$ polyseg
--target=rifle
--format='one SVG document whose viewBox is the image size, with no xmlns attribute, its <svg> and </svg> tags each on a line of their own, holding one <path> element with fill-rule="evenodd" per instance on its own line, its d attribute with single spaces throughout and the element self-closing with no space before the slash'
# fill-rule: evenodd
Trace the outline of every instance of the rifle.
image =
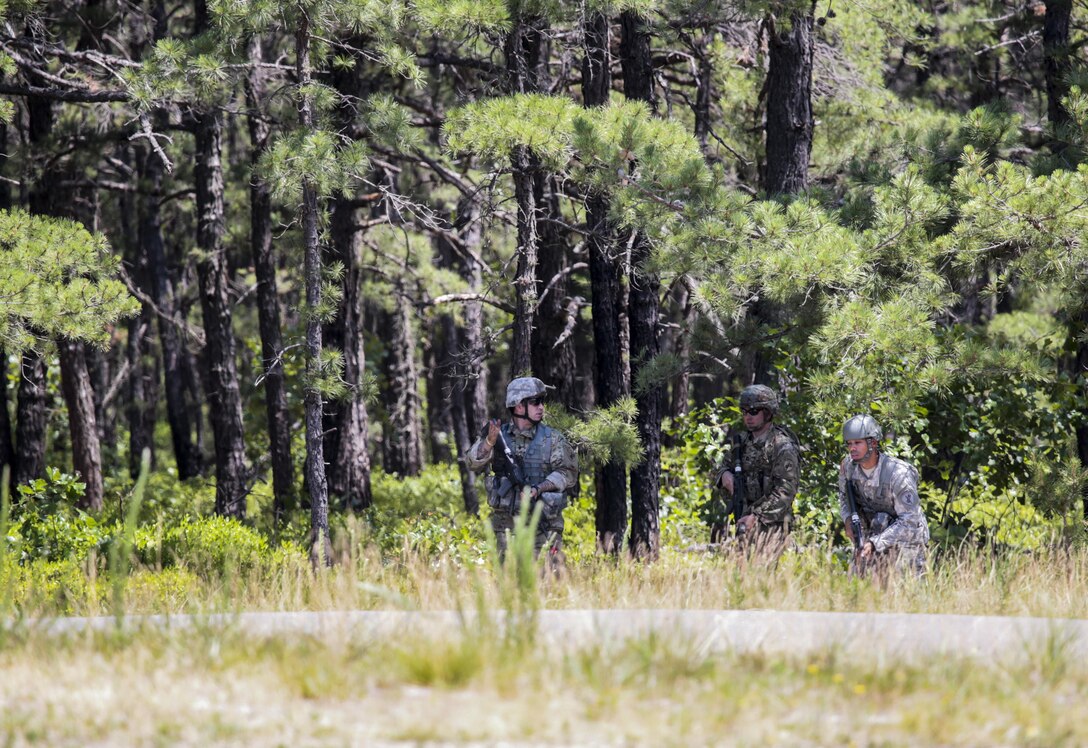
<svg viewBox="0 0 1088 748">
<path fill-rule="evenodd" d="M 508 509 L 513 512 L 523 489 L 528 485 L 520 459 L 513 453 L 500 427 L 499 433 L 500 449 L 496 446 L 492 460 L 492 469 L 496 477 L 501 479 L 497 492 L 501 502 L 500 506 L 507 503 L 503 497 L 510 496 Z"/>
<path fill-rule="evenodd" d="M 853 540 L 855 557 L 855 561 L 859 563 L 862 546 L 861 529 L 861 523 L 857 508 L 858 504 L 856 493 L 856 489 L 853 482 L 849 477 L 845 477 L 846 494 L 847 498 L 848 508 L 851 514 L 850 519 L 851 528 L 853 533 Z"/>
<path fill-rule="evenodd" d="M 731 503 L 731 512 L 734 524 L 739 529 L 738 521 L 744 514 L 746 510 L 746 488 L 742 460 L 743 454 L 741 434 L 736 432 L 733 437 L 732 454 L 734 463 L 733 470 L 733 499 Z"/>
</svg>

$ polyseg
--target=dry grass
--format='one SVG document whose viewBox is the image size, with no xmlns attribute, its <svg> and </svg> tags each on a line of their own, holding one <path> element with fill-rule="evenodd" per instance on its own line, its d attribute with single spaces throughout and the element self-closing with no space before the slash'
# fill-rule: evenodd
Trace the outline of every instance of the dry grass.
<svg viewBox="0 0 1088 748">
<path fill-rule="evenodd" d="M 794 745 L 1076 745 L 1088 742 L 1088 728 L 1077 707 L 1088 684 L 1088 665 L 1063 660 L 1062 652 L 1041 650 L 1037 658 L 1016 666 L 941 659 L 902 664 L 867 658 L 861 644 L 853 662 L 834 652 L 803 658 L 706 654 L 688 643 L 655 636 L 624 642 L 606 641 L 560 654 L 512 648 L 467 634 L 428 640 L 405 638 L 377 644 L 336 637 L 319 641 L 306 637 L 247 638 L 237 631 L 208 629 L 183 632 L 146 631 L 127 637 L 98 634 L 59 639 L 31 633 L 0 648 L 0 733 L 6 744 L 81 745 L 384 745 L 429 743 L 631 745 L 789 744 Z"/>
<path fill-rule="evenodd" d="M 708 652 L 691 642 L 656 635 L 620 642 L 607 637 L 561 651 L 541 651 L 528 626 L 520 637 L 464 630 L 428 640 L 406 632 L 378 642 L 343 633 L 317 639 L 302 635 L 248 636 L 230 627 L 49 636 L 34 626 L 17 626 L 0 635 L 0 743 L 16 745 L 390 745 L 431 743 L 641 745 L 777 744 L 934 745 L 1076 745 L 1088 743 L 1088 728 L 1077 707 L 1088 688 L 1088 664 L 1070 659 L 1061 641 L 1041 642 L 1026 658 L 999 663 L 939 658 L 893 663 L 861 643 L 808 657 Z M 302 562 L 206 581 L 184 572 L 137 571 L 125 588 L 128 613 L 401 608 L 534 611 L 543 608 L 762 608 L 837 611 L 882 611 L 1084 617 L 1088 601 L 1088 554 L 1079 551 L 997 557 L 968 551 L 943 557 L 926 580 L 881 587 L 847 577 L 832 552 L 808 548 L 769 566 L 733 555 L 667 553 L 656 565 L 598 558 L 567 569 L 559 579 L 533 572 L 517 576 L 512 562 L 498 575 L 491 568 L 410 556 L 388 561 L 366 551 L 343 559 L 339 566 L 315 577 Z M 83 575 L 47 590 L 8 567 L 20 584 L 4 587 L 19 616 L 49 615 L 65 607 L 78 614 L 107 614 L 109 597 Z"/>
</svg>

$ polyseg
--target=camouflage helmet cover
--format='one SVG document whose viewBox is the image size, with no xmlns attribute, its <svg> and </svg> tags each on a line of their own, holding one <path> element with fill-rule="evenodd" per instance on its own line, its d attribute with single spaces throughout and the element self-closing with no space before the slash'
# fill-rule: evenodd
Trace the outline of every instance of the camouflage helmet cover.
<svg viewBox="0 0 1088 748">
<path fill-rule="evenodd" d="M 879 441 L 883 437 L 883 433 L 877 422 L 872 416 L 866 415 L 857 415 L 848 419 L 843 426 L 843 437 L 844 441 L 860 440 L 867 439 L 875 439 Z"/>
<path fill-rule="evenodd" d="M 509 382 L 506 392 L 506 407 L 511 408 L 515 407 L 522 401 L 528 398 L 538 397 L 546 394 L 547 387 L 540 379 L 533 377 L 520 377 Z"/>
<path fill-rule="evenodd" d="M 740 394 L 739 403 L 741 409 L 745 410 L 759 408 L 763 408 L 768 410 L 773 415 L 777 413 L 779 408 L 779 401 L 775 391 L 764 385 L 757 384 L 746 387 Z"/>
</svg>

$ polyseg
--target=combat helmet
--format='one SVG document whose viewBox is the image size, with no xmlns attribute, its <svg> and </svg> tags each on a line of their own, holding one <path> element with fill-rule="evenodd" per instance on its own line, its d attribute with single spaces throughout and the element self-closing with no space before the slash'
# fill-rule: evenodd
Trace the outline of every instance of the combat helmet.
<svg viewBox="0 0 1088 748">
<path fill-rule="evenodd" d="M 514 408 L 522 401 L 529 398 L 545 396 L 547 387 L 540 379 L 533 377 L 520 377 L 510 381 L 507 387 L 505 400 L 507 408 Z"/>
<path fill-rule="evenodd" d="M 843 441 L 862 440 L 874 439 L 878 441 L 882 439 L 883 433 L 876 420 L 871 415 L 857 415 L 848 419 L 843 426 Z"/>
<path fill-rule="evenodd" d="M 772 416 L 778 413 L 779 401 L 775 391 L 765 385 L 757 384 L 746 387 L 740 394 L 739 403 L 741 409 L 746 410 L 758 408 L 765 408 Z"/>
</svg>

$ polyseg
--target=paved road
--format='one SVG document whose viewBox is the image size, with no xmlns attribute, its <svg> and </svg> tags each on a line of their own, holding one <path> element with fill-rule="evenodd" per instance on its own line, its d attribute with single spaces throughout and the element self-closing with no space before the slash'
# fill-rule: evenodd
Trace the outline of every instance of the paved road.
<svg viewBox="0 0 1088 748">
<path fill-rule="evenodd" d="M 643 637 L 654 631 L 676 641 L 678 636 L 705 652 L 725 651 L 806 654 L 838 647 L 863 649 L 889 656 L 949 654 L 994 659 L 1031 657 L 1059 645 L 1064 656 L 1081 657 L 1088 655 L 1088 620 L 921 614 L 812 612 L 759 610 L 549 610 L 539 612 L 539 634 L 551 647 L 564 648 Z M 463 618 L 453 612 L 352 611 L 342 612 L 245 613 L 234 615 L 184 616 L 142 616 L 126 618 L 125 626 L 156 626 L 179 629 L 196 625 L 235 627 L 256 635 L 306 634 L 316 636 L 348 636 L 379 641 L 409 636 L 439 636 L 477 628 L 474 614 Z M 28 625 L 59 634 L 109 628 L 117 624 L 113 617 L 42 619 Z"/>
</svg>

